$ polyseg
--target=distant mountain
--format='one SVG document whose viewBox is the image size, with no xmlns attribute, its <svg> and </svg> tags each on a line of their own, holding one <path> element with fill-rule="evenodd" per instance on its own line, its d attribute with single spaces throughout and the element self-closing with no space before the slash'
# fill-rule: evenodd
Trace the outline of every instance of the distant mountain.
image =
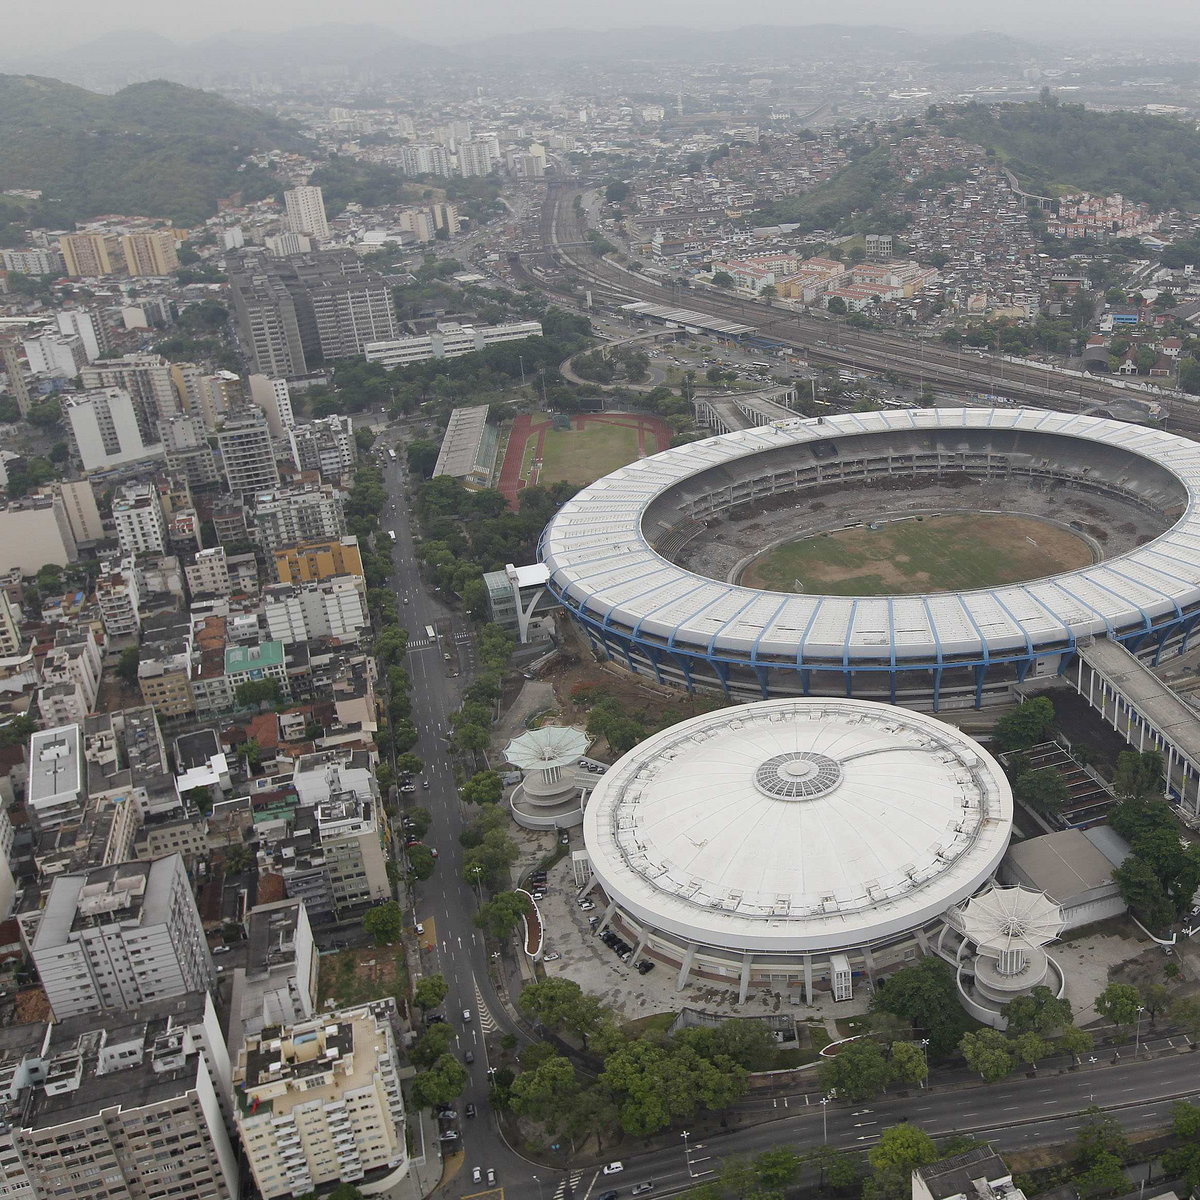
<svg viewBox="0 0 1200 1200">
<path fill-rule="evenodd" d="M 54 224 L 109 213 L 156 216 L 194 224 L 215 211 L 217 200 L 243 187 L 257 187 L 266 195 L 274 188 L 269 176 L 240 169 L 247 153 L 277 147 L 299 148 L 305 144 L 292 125 L 268 114 L 238 106 L 218 96 L 161 80 L 133 85 L 107 97 L 57 80 L 36 76 L 0 75 L 0 188 L 40 189 L 46 194 L 41 213 Z"/>
<path fill-rule="evenodd" d="M 516 61 L 608 61 L 620 59 L 678 61 L 693 60 L 734 62 L 760 59 L 780 63 L 823 56 L 830 53 L 877 52 L 899 55 L 921 44 L 903 30 L 882 26 L 848 26 L 824 24 L 804 26 L 750 26 L 724 31 L 691 30 L 672 27 L 650 27 L 602 31 L 570 29 L 545 30 L 499 35 L 453 46 L 461 56 L 479 59 L 501 58 Z"/>
<path fill-rule="evenodd" d="M 939 42 L 929 48 L 922 56 L 928 62 L 949 67 L 961 66 L 965 67 L 1015 65 L 1036 60 L 1044 53 L 1041 48 L 1030 42 L 997 32 L 981 31 Z"/>
<path fill-rule="evenodd" d="M 419 42 L 380 26 L 335 23 L 270 33 L 235 31 L 216 34 L 192 43 L 177 43 L 159 35 L 134 32 L 111 33 L 70 49 L 37 56 L 24 51 L 19 58 L 6 59 L 0 49 L 0 65 L 18 66 L 60 79 L 120 83 L 137 79 L 163 78 L 186 82 L 253 75 L 270 76 L 315 69 L 350 68 L 365 72 L 409 69 L 452 61 L 454 56 L 445 49 Z"/>
</svg>

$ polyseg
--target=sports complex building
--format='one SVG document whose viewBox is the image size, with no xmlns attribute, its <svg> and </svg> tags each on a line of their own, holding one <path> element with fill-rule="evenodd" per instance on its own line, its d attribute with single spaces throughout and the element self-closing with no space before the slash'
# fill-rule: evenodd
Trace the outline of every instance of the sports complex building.
<svg viewBox="0 0 1200 1200">
<path fill-rule="evenodd" d="M 664 684 L 721 691 L 737 701 L 792 696 L 860 697 L 925 709 L 981 705 L 1030 677 L 1067 672 L 1089 640 L 1109 637 L 1148 663 L 1185 647 L 1200 614 L 1200 445 L 1158 430 L 1084 415 L 1014 409 L 931 409 L 863 413 L 784 421 L 700 441 L 634 462 L 593 483 L 561 508 L 543 534 L 539 555 L 549 571 L 548 587 L 580 625 L 596 651 Z M 948 514 L 986 514 L 1032 522 L 1015 541 L 1035 547 L 1040 536 L 1070 539 L 1077 563 L 1071 570 L 979 588 L 851 595 L 762 589 L 745 583 L 757 558 L 781 543 Z"/>
<path fill-rule="evenodd" d="M 599 778 L 584 811 L 584 837 L 591 875 L 587 888 L 601 887 L 607 902 L 603 922 L 630 943 L 633 959 L 645 954 L 678 969 L 679 988 L 691 977 L 737 986 L 742 1003 L 751 987 L 767 987 L 812 1004 L 815 987 L 839 1000 L 851 999 L 854 976 L 871 979 L 928 951 L 945 932 L 945 914 L 986 888 L 1009 843 L 1013 813 L 1010 787 L 999 764 L 967 735 L 927 714 L 856 700 L 791 698 L 737 706 L 685 720 L 641 742 Z"/>
</svg>

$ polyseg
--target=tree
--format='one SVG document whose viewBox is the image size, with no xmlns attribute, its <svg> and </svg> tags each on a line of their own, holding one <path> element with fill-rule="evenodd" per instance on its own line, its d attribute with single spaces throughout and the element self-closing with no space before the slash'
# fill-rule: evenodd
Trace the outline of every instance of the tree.
<svg viewBox="0 0 1200 1200">
<path fill-rule="evenodd" d="M 1162 1157 L 1163 1167 L 1168 1176 L 1180 1176 L 1184 1178 L 1189 1193 L 1193 1195 L 1200 1186 L 1200 1107 L 1185 1101 L 1179 1101 L 1171 1107 L 1173 1131 L 1180 1144 L 1166 1151 Z"/>
<path fill-rule="evenodd" d="M 396 769 L 404 774 L 415 775 L 421 773 L 424 767 L 424 761 L 417 755 L 410 752 L 406 752 L 397 756 L 396 763 Z"/>
<path fill-rule="evenodd" d="M 1200 998 L 1180 996 L 1173 999 L 1169 1011 L 1172 1022 L 1181 1025 L 1193 1036 L 1200 1034 Z"/>
<path fill-rule="evenodd" d="M 249 681 L 239 685 L 235 690 L 235 700 L 238 708 L 246 708 L 268 704 L 276 704 L 281 700 L 282 695 L 279 682 L 275 678 Z"/>
<path fill-rule="evenodd" d="M 456 1035 L 453 1026 L 447 1023 L 435 1023 L 427 1028 L 412 1048 L 410 1056 L 415 1066 L 422 1069 L 429 1069 L 445 1054 L 449 1052 Z"/>
<path fill-rule="evenodd" d="M 566 1057 L 554 1055 L 547 1058 L 531 1071 L 525 1071 L 516 1078 L 510 1090 L 511 1108 L 519 1115 L 543 1122 L 557 1124 L 582 1091 L 574 1067 Z"/>
<path fill-rule="evenodd" d="M 476 773 L 463 784 L 460 790 L 460 795 L 465 802 L 479 804 L 495 804 L 503 798 L 503 784 L 498 773 L 491 770 Z"/>
<path fill-rule="evenodd" d="M 958 999 L 954 969 L 940 958 L 931 955 L 897 971 L 883 981 L 872 1001 L 872 1010 L 882 1010 L 910 1021 L 916 1031 L 928 1038 L 930 1056 L 936 1058 L 948 1056 L 957 1048 L 962 1035 L 970 1024 Z"/>
<path fill-rule="evenodd" d="M 1028 993 L 1012 1000 L 1001 1009 L 1009 1035 L 1018 1035 L 1025 1032 L 1034 1032 L 1045 1036 L 1070 1025 L 1073 1016 L 1070 1002 L 1064 998 L 1059 1000 L 1046 985 L 1037 985 Z"/>
<path fill-rule="evenodd" d="M 723 270 L 714 272 L 712 279 L 714 286 L 726 289 L 732 289 L 735 284 L 735 280 L 731 274 Z"/>
<path fill-rule="evenodd" d="M 421 843 L 405 847 L 411 872 L 417 881 L 424 881 L 430 878 L 436 868 L 436 860 L 430 848 Z"/>
<path fill-rule="evenodd" d="M 403 927 L 403 914 L 399 904 L 393 899 L 372 907 L 363 917 L 363 928 L 374 940 L 377 947 L 396 942 L 400 937 Z"/>
<path fill-rule="evenodd" d="M 1161 797 L 1163 790 L 1163 760 L 1161 752 L 1155 750 L 1146 752 L 1126 751 L 1119 753 L 1113 781 L 1114 789 L 1122 799 L 1144 800 L 1153 797 Z"/>
<path fill-rule="evenodd" d="M 908 1084 L 920 1084 L 927 1078 L 928 1070 L 924 1052 L 918 1044 L 911 1042 L 895 1042 L 891 1049 L 891 1064 L 892 1078 L 897 1081 Z"/>
<path fill-rule="evenodd" d="M 1081 1197 L 1094 1197 L 1126 1191 L 1128 1187 L 1128 1181 L 1123 1171 L 1120 1157 L 1110 1152 L 1104 1152 L 1096 1157 L 1086 1170 L 1075 1176 L 1073 1182 L 1076 1189 Z"/>
<path fill-rule="evenodd" d="M 467 1071 L 452 1054 L 446 1053 L 436 1060 L 429 1070 L 418 1074 L 412 1079 L 411 1096 L 416 1107 L 433 1109 L 439 1104 L 451 1103 L 462 1091 L 469 1079 Z"/>
<path fill-rule="evenodd" d="M 1105 1154 L 1114 1154 L 1120 1162 L 1129 1153 L 1129 1143 L 1121 1126 L 1115 1118 L 1093 1105 L 1084 1111 L 1083 1115 L 1087 1118 L 1080 1127 L 1076 1139 L 1073 1160 L 1077 1169 L 1086 1170 Z"/>
<path fill-rule="evenodd" d="M 421 977 L 414 986 L 413 1004 L 423 1012 L 437 1007 L 445 998 L 448 993 L 448 984 L 443 974 L 433 974 Z"/>
<path fill-rule="evenodd" d="M 498 940 L 503 940 L 512 934 L 520 925 L 522 920 L 528 913 L 529 903 L 526 897 L 518 892 L 510 891 L 500 893 L 482 905 L 475 919 L 477 924 L 488 936 Z"/>
<path fill-rule="evenodd" d="M 988 1083 L 994 1083 L 1011 1073 L 1014 1064 L 1007 1039 L 998 1030 L 986 1028 L 965 1033 L 960 1042 L 960 1050 L 969 1069 L 976 1072 Z"/>
<path fill-rule="evenodd" d="M 1142 999 L 1136 986 L 1113 982 L 1107 985 L 1094 1002 L 1096 1012 L 1120 1027 L 1128 1027 L 1136 1022 Z"/>
<path fill-rule="evenodd" d="M 906 1122 L 884 1130 L 877 1145 L 868 1152 L 868 1160 L 875 1171 L 901 1170 L 907 1175 L 915 1168 L 937 1161 L 939 1155 L 933 1139 L 918 1126 Z"/>
<path fill-rule="evenodd" d="M 1026 749 L 1045 740 L 1055 727 L 1056 717 L 1052 702 L 1046 696 L 1039 696 L 1025 701 L 999 719 L 993 730 L 993 742 L 1002 751 Z"/>
<path fill-rule="evenodd" d="M 752 1164 L 759 1183 L 769 1189 L 782 1189 L 794 1181 L 803 1162 L 803 1157 L 788 1147 L 780 1146 L 762 1152 L 755 1156 Z"/>
<path fill-rule="evenodd" d="M 1170 995 L 1167 988 L 1162 984 L 1154 982 L 1140 985 L 1138 989 L 1142 1006 L 1148 1014 L 1152 1023 L 1156 1020 L 1158 1014 L 1166 1010 L 1170 1001 Z"/>
<path fill-rule="evenodd" d="M 1046 1056 L 1049 1051 L 1049 1045 L 1037 1032 L 1027 1031 L 1018 1035 L 1011 1040 L 1012 1054 L 1017 1060 L 1029 1066 L 1035 1066 L 1038 1061 Z"/>
<path fill-rule="evenodd" d="M 598 1029 L 608 1016 L 607 1010 L 598 997 L 584 991 L 575 981 L 560 977 L 552 977 L 526 986 L 522 991 L 518 1000 L 518 1007 L 525 1013 L 549 1028 L 569 1030 L 581 1038 L 586 1045 L 588 1036 Z"/>
<path fill-rule="evenodd" d="M 615 180 L 607 184 L 605 191 L 605 198 L 608 203 L 619 204 L 623 203 L 630 194 L 630 186 L 626 181 Z"/>
<path fill-rule="evenodd" d="M 1061 1048 L 1071 1054 L 1076 1061 L 1080 1061 L 1083 1055 L 1091 1051 L 1094 1044 L 1094 1039 L 1090 1033 L 1073 1025 L 1069 1025 L 1064 1028 L 1059 1040 Z"/>
<path fill-rule="evenodd" d="M 136 647 L 125 648 L 121 653 L 117 668 L 117 674 L 124 684 L 129 687 L 137 686 L 138 679 L 138 668 L 140 660 L 140 650 Z"/>
<path fill-rule="evenodd" d="M 846 315 L 848 310 L 846 302 L 841 296 L 833 296 L 828 299 L 826 306 L 828 311 L 836 315 Z"/>
<path fill-rule="evenodd" d="M 778 291 L 774 284 L 766 284 L 760 290 L 759 294 L 764 301 L 770 306 L 777 297 Z"/>
<path fill-rule="evenodd" d="M 838 1053 L 821 1064 L 820 1075 L 822 1089 L 826 1092 L 835 1092 L 840 1097 L 858 1101 L 870 1099 L 881 1093 L 892 1079 L 892 1071 L 881 1045 L 872 1038 L 860 1038 L 843 1045 Z"/>
<path fill-rule="evenodd" d="M 858 1183 L 859 1177 L 858 1165 L 855 1157 L 849 1153 L 837 1150 L 827 1145 L 820 1145 L 808 1153 L 805 1160 L 807 1165 L 819 1170 L 822 1186 L 836 1192 L 848 1191 Z"/>
<path fill-rule="evenodd" d="M 406 835 L 411 839 L 419 840 L 427 833 L 432 821 L 432 815 L 428 810 L 422 807 L 416 807 L 404 810 L 404 818 Z"/>
<path fill-rule="evenodd" d="M 1013 789 L 1015 799 L 1044 816 L 1057 816 L 1061 811 L 1064 803 L 1068 798 L 1067 786 L 1061 775 L 1054 768 L 1048 767 L 1022 773 L 1017 777 Z"/>
</svg>

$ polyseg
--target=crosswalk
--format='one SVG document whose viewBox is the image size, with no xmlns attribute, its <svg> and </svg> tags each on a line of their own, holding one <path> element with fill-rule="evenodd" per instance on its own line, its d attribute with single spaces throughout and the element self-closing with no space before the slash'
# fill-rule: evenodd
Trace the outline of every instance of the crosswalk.
<svg viewBox="0 0 1200 1200">
<path fill-rule="evenodd" d="M 565 1176 L 559 1183 L 554 1193 L 554 1200 L 563 1200 L 568 1188 L 568 1180 Z M 569 1179 L 570 1190 L 574 1191 L 584 1175 L 584 1171 L 571 1171 Z"/>
<path fill-rule="evenodd" d="M 434 641 L 427 638 L 418 638 L 412 639 L 410 638 L 407 644 L 407 650 L 410 651 L 427 648 L 434 645 Z"/>
</svg>

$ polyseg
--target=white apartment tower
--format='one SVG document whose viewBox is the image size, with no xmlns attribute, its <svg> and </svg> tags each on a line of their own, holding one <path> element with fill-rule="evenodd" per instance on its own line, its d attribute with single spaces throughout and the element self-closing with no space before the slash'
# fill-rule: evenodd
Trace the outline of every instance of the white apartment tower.
<svg viewBox="0 0 1200 1200">
<path fill-rule="evenodd" d="M 112 510 L 119 544 L 123 555 L 158 554 L 165 552 L 167 541 L 167 530 L 157 490 L 147 484 L 130 483 L 125 485 L 114 499 Z"/>
<path fill-rule="evenodd" d="M 262 410 L 266 418 L 272 437 L 281 437 L 296 425 L 287 382 L 281 378 L 273 378 L 260 374 L 252 374 L 249 378 L 250 398 L 253 404 Z"/>
<path fill-rule="evenodd" d="M 241 411 L 223 424 L 217 434 L 218 444 L 229 489 L 236 497 L 279 487 L 279 477 L 268 424 L 264 414 L 257 409 L 249 408 Z"/>
<path fill-rule="evenodd" d="M 182 856 L 178 853 L 149 862 L 127 862 L 54 879 L 29 948 L 56 1021 L 82 1013 L 131 1008 L 148 1000 L 212 989 L 216 975 Z"/>
<path fill-rule="evenodd" d="M 63 404 L 77 452 L 85 471 L 96 471 L 157 456 L 162 452 L 161 443 L 151 441 L 144 434 L 135 403 L 128 392 L 118 387 L 107 387 L 64 397 Z"/>
<path fill-rule="evenodd" d="M 330 234 L 324 207 L 322 189 L 316 186 L 302 186 L 284 192 L 288 228 L 291 232 L 312 237 L 320 241 L 328 240 Z"/>
</svg>

